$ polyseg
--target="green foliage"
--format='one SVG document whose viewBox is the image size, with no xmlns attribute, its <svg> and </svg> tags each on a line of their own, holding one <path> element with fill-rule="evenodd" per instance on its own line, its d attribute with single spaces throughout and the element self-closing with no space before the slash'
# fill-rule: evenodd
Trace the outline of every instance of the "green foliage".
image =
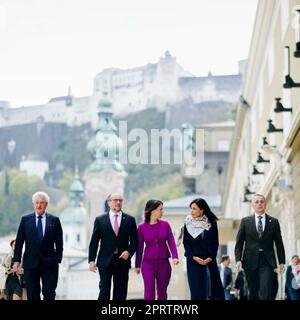
<svg viewBox="0 0 300 320">
<path fill-rule="evenodd" d="M 88 153 L 86 147 L 88 142 L 88 138 L 86 133 L 86 129 L 80 128 L 74 127 L 76 128 L 68 128 L 67 133 L 59 147 L 53 154 L 50 160 L 50 167 L 54 169 L 57 164 L 61 164 L 70 171 L 74 171 L 76 166 L 78 166 L 81 172 L 86 168 L 91 161 L 90 155 Z"/>
<path fill-rule="evenodd" d="M 65 171 L 63 174 L 63 176 L 59 181 L 57 185 L 58 189 L 59 189 L 65 192 L 66 195 L 68 195 L 69 191 L 69 189 L 74 179 L 74 174 L 72 174 L 69 172 Z"/>
<path fill-rule="evenodd" d="M 44 181 L 37 177 L 33 176 L 28 176 L 26 172 L 15 169 L 8 170 L 8 195 L 5 194 L 3 186 L 4 184 L 4 175 L 1 175 L 1 186 L 2 186 L 0 194 L 0 236 L 2 236 L 11 233 L 15 233 L 19 224 L 21 215 L 27 212 L 32 212 L 32 194 L 38 191 L 45 189 L 45 185 Z"/>
<path fill-rule="evenodd" d="M 143 189 L 152 189 L 161 184 L 161 181 L 167 180 L 175 174 L 180 172 L 180 166 L 173 164 L 164 165 L 158 164 L 159 165 L 145 164 L 130 164 L 130 163 L 124 166 L 128 175 L 125 181 L 125 194 L 127 199 L 136 198 L 136 195 Z M 151 154 L 151 147 L 150 134 L 152 129 L 158 129 L 160 130 L 164 128 L 164 120 L 165 114 L 154 108 L 150 108 L 137 113 L 128 115 L 127 117 L 119 120 L 127 121 L 128 134 L 131 130 L 140 128 L 146 130 L 148 138 L 149 161 Z M 134 144 L 138 141 L 128 141 L 128 150 Z M 160 145 L 161 154 L 162 153 L 162 149 Z M 181 182 L 179 182 L 180 186 Z"/>
<path fill-rule="evenodd" d="M 119 118 L 115 120 L 117 122 L 118 120 L 127 121 L 128 131 L 132 130 L 133 129 L 141 128 L 145 130 L 149 133 L 151 129 L 159 129 L 164 128 L 164 120 L 165 114 L 164 112 L 160 112 L 155 108 L 151 108 L 135 113 L 129 115 L 124 118 Z"/>
<path fill-rule="evenodd" d="M 184 196 L 184 188 L 182 182 L 182 176 L 178 173 L 176 174 L 168 176 L 168 179 L 161 179 L 156 182 L 155 186 L 148 188 L 146 184 L 143 189 L 139 190 L 135 196 L 126 204 L 125 202 L 125 209 L 130 213 L 136 216 L 138 219 L 142 217 L 144 208 L 147 200 L 152 199 L 158 199 L 164 201 L 173 199 L 178 198 Z"/>
</svg>

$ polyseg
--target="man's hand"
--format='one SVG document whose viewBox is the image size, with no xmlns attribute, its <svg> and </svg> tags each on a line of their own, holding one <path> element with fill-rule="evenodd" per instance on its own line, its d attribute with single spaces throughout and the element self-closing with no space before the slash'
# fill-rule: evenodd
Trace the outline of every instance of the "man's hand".
<svg viewBox="0 0 300 320">
<path fill-rule="evenodd" d="M 91 261 L 89 265 L 89 270 L 92 272 L 96 272 L 97 271 L 97 267 L 94 261 Z"/>
<path fill-rule="evenodd" d="M 242 265 L 241 261 L 239 261 L 236 263 L 236 268 L 238 272 L 242 267 Z"/>
<path fill-rule="evenodd" d="M 127 260 L 128 259 L 130 255 L 128 251 L 126 251 L 122 252 L 122 254 L 118 257 L 121 259 Z"/>
<path fill-rule="evenodd" d="M 14 262 L 13 266 L 12 271 L 16 273 L 19 271 L 20 262 Z"/>
<path fill-rule="evenodd" d="M 280 264 L 279 267 L 279 272 L 282 273 L 285 271 L 285 267 L 284 264 Z"/>
</svg>

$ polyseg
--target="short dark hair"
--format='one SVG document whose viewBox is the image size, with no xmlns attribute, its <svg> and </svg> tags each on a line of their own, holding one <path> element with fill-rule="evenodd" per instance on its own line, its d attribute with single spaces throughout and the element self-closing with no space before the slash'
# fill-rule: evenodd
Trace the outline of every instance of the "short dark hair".
<svg viewBox="0 0 300 320">
<path fill-rule="evenodd" d="M 221 260 L 221 262 L 227 261 L 230 257 L 228 256 L 230 255 L 222 255 Z"/>
<path fill-rule="evenodd" d="M 294 255 L 293 255 L 291 259 L 298 258 L 299 260 L 299 256 L 296 254 Z"/>
<path fill-rule="evenodd" d="M 254 199 L 256 197 L 262 197 L 266 203 L 266 199 L 264 195 L 257 193 L 255 194 L 254 195 L 252 199 Z"/>
<path fill-rule="evenodd" d="M 190 209 L 192 205 L 192 204 L 196 204 L 198 207 L 200 209 L 204 211 L 204 215 L 208 218 L 209 222 L 211 222 L 211 223 L 219 219 L 218 218 L 214 213 L 213 213 L 205 200 L 201 198 L 195 198 L 190 204 Z"/>
<path fill-rule="evenodd" d="M 156 210 L 160 205 L 163 205 L 163 202 L 160 200 L 148 200 L 145 207 L 144 212 L 144 218 L 146 223 L 150 223 L 150 219 L 152 211 Z"/>
</svg>

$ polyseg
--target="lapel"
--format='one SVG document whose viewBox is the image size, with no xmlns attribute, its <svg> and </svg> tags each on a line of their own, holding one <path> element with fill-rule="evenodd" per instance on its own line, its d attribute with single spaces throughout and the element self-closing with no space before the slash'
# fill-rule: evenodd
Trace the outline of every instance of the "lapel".
<svg viewBox="0 0 300 320">
<path fill-rule="evenodd" d="M 36 224 L 36 217 L 35 212 L 33 213 L 32 214 L 30 218 L 29 226 L 31 230 L 31 234 L 35 236 L 33 237 L 36 237 L 36 240 L 39 242 L 38 234 Z"/>
<path fill-rule="evenodd" d="M 118 236 L 123 229 L 124 229 L 124 225 L 125 225 L 127 219 L 125 214 L 122 210 L 122 214 L 120 226 Z"/>
<path fill-rule="evenodd" d="M 105 222 L 105 230 L 110 230 L 110 233 L 111 231 L 114 236 L 115 236 L 115 235 L 110 219 L 109 211 L 106 215 Z"/>
<path fill-rule="evenodd" d="M 258 240 L 259 239 L 257 230 L 256 225 L 256 220 L 255 222 L 256 217 L 255 214 L 253 214 L 250 221 L 250 224 L 252 232 L 255 236 Z"/>
<path fill-rule="evenodd" d="M 51 222 L 51 220 L 50 216 L 46 213 L 45 212 L 46 223 L 45 227 L 45 231 L 44 236 L 42 242 L 46 239 L 45 238 L 47 235 L 49 231 L 49 226 Z"/>
<path fill-rule="evenodd" d="M 125 225 L 127 219 L 126 216 L 122 210 L 121 224 L 120 222 L 120 225 L 118 234 L 119 236 L 120 232 L 124 229 L 124 225 Z M 107 217 L 105 221 L 106 227 L 108 227 L 116 238 L 115 233 L 110 220 L 110 216 L 108 212 Z"/>
<path fill-rule="evenodd" d="M 267 234 L 270 229 L 272 221 L 272 218 L 266 214 L 265 215 L 265 228 L 263 233 L 263 237 Z"/>
</svg>

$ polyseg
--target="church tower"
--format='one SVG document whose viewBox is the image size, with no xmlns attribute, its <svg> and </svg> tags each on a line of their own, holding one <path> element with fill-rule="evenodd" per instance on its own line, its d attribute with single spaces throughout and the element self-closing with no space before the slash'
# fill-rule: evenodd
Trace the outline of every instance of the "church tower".
<svg viewBox="0 0 300 320">
<path fill-rule="evenodd" d="M 63 210 L 60 216 L 61 223 L 64 231 L 64 246 L 69 249 L 86 250 L 87 246 L 86 220 L 87 215 L 86 210 L 83 203 L 84 199 L 84 188 L 79 176 L 77 169 L 76 172 L 73 183 L 71 184 L 69 192 L 70 202 L 68 206 Z"/>
<path fill-rule="evenodd" d="M 105 204 L 107 196 L 112 193 L 124 193 L 124 180 L 126 176 L 126 173 L 122 164 L 118 161 L 120 149 L 122 146 L 122 141 L 116 134 L 117 129 L 112 119 L 112 102 L 107 98 L 107 93 L 104 93 L 98 104 L 98 127 L 96 130 L 94 138 L 88 143 L 87 148 L 93 159 L 92 163 L 87 170 L 85 176 L 87 200 L 88 222 L 89 235 L 91 234 L 95 218 L 101 214 L 105 213 Z"/>
</svg>

